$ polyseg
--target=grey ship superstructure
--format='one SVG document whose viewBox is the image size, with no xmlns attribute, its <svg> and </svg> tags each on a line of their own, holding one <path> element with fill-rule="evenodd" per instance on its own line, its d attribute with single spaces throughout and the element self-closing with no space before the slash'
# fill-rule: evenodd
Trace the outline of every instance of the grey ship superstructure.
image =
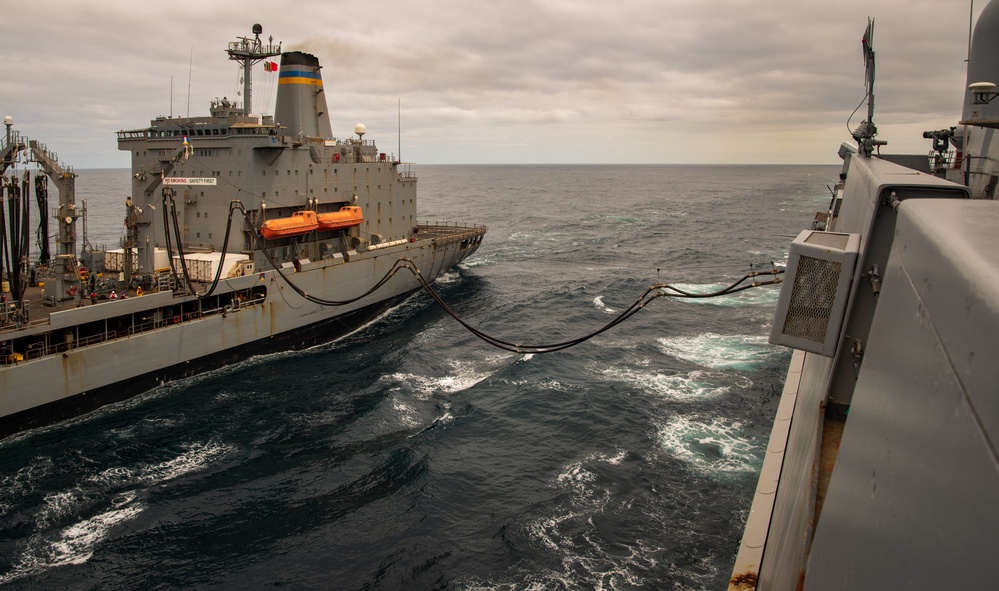
<svg viewBox="0 0 999 591">
<path fill-rule="evenodd" d="M 873 120 L 873 21 L 863 39 L 868 68 L 869 116 L 839 152 L 845 163 L 831 203 L 792 244 L 770 341 L 795 348 L 730 584 L 729 590 L 775 590 L 992 589 L 999 578 L 999 508 L 999 200 L 999 144 L 993 137 L 999 125 L 999 4 L 993 0 L 980 15 L 971 47 L 963 115 L 955 126 L 922 134 L 934 144 L 928 155 L 883 156 Z"/>
<path fill-rule="evenodd" d="M 0 315 L 0 436 L 82 413 L 174 380 L 265 352 L 303 347 L 344 335 L 421 288 L 414 272 L 398 266 L 401 260 L 430 282 L 478 249 L 485 226 L 450 224 L 421 225 L 417 220 L 416 177 L 406 165 L 378 150 L 359 123 L 352 138 L 334 138 L 318 59 L 303 52 L 281 52 L 280 45 L 261 41 L 259 24 L 253 34 L 229 44 L 228 54 L 243 69 L 245 104 L 224 98 L 213 101 L 208 117 L 156 117 L 148 127 L 118 132 L 119 148 L 131 153 L 132 194 L 125 204 L 125 239 L 119 250 L 75 252 L 76 231 L 81 210 L 75 204 L 71 185 L 75 175 L 41 146 L 9 132 L 3 149 L 5 163 L 21 156 L 41 163 L 60 188 L 60 204 L 50 212 L 60 226 L 59 251 L 53 262 L 38 269 L 35 288 L 24 264 L 4 275 L 15 282 Z M 251 66 L 280 54 L 280 66 L 267 60 L 265 69 L 278 71 L 278 93 L 273 117 L 251 111 Z M 321 220 L 358 206 L 363 217 L 343 226 L 289 227 L 266 239 L 260 228 L 300 216 Z"/>
</svg>

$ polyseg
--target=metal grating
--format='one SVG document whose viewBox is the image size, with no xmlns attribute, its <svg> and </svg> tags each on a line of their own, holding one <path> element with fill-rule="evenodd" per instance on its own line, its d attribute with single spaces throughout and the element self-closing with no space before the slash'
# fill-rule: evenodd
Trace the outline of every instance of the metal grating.
<svg viewBox="0 0 999 591">
<path fill-rule="evenodd" d="M 830 313 L 837 293 L 842 264 L 838 261 L 824 260 L 803 256 L 799 258 L 789 304 L 782 328 L 782 334 L 820 344 L 826 340 Z"/>
<path fill-rule="evenodd" d="M 859 235 L 805 230 L 792 243 L 788 258 L 787 273 L 779 296 L 770 338 L 770 343 L 783 345 L 832 357 L 840 341 L 840 334 L 843 324 L 859 251 Z"/>
</svg>

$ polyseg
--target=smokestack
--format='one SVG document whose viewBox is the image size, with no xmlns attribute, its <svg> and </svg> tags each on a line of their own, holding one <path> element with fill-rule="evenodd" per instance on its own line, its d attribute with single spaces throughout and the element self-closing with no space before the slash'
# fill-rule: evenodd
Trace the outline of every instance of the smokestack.
<svg viewBox="0 0 999 591">
<path fill-rule="evenodd" d="M 332 138 L 332 133 L 320 70 L 319 59 L 310 54 L 296 51 L 283 53 L 279 75 L 279 83 L 275 109 L 275 122 L 286 127 L 288 136 L 303 136 L 327 139 Z"/>
</svg>

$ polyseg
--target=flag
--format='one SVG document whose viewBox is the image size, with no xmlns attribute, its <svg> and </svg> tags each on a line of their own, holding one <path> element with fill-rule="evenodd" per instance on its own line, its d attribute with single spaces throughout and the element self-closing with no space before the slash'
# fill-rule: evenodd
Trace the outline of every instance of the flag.
<svg viewBox="0 0 999 591">
<path fill-rule="evenodd" d="M 873 48 L 874 26 L 874 20 L 869 18 L 868 26 L 862 38 L 862 48 L 864 56 L 866 62 L 873 59 L 874 52 Z"/>
<path fill-rule="evenodd" d="M 265 61 L 264 66 L 265 71 L 270 72 L 275 72 L 279 69 L 277 63 L 271 62 L 266 62 Z"/>
</svg>

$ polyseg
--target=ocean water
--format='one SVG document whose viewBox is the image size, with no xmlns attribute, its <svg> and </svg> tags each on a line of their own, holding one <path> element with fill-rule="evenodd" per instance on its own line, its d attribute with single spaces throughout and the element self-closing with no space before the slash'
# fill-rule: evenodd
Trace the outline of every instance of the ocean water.
<svg viewBox="0 0 999 591">
<path fill-rule="evenodd" d="M 157 389 L 81 418 L 0 441 L 0 589 L 722 589 L 727 583 L 762 461 L 790 353 L 766 342 L 778 287 L 762 287 L 712 300 L 658 299 L 629 320 L 579 346 L 552 354 L 518 355 L 491 348 L 444 314 L 425 293 L 415 295 L 380 318 L 341 340 L 304 351 L 263 356 Z M 652 283 L 667 282 L 702 291 L 714 290 L 751 270 L 785 262 L 789 242 L 828 201 L 835 166 L 420 166 L 420 219 L 483 222 L 490 230 L 478 253 L 435 283 L 442 296 L 468 323 L 505 340 L 535 345 L 590 333 L 632 303 Z M 90 242 L 116 247 L 128 188 L 128 171 L 81 170 L 76 195 L 88 201 Z"/>
</svg>

